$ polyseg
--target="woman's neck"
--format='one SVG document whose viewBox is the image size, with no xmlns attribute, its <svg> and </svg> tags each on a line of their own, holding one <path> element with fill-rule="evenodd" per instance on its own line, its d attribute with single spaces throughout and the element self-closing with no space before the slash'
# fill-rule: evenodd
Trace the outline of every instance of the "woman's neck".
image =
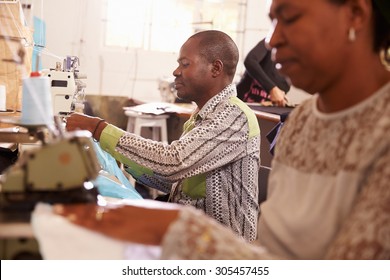
<svg viewBox="0 0 390 280">
<path fill-rule="evenodd" d="M 390 72 L 385 70 L 384 66 L 380 62 L 378 58 L 376 61 L 373 61 L 364 68 L 361 67 L 362 63 L 360 63 L 360 67 L 353 69 L 347 73 L 343 77 L 339 77 L 338 81 L 331 87 L 324 89 L 320 92 L 317 105 L 319 111 L 327 113 L 335 112 L 349 108 L 359 103 L 368 98 L 390 81 Z"/>
</svg>

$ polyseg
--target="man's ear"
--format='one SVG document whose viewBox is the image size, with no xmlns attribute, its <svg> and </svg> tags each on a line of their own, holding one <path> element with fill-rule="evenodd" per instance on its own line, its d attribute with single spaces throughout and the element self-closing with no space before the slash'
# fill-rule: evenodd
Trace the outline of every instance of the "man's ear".
<svg viewBox="0 0 390 280">
<path fill-rule="evenodd" d="M 223 62 L 220 60 L 215 60 L 212 64 L 212 74 L 213 78 L 217 77 L 218 76 L 222 73 L 223 69 Z"/>
</svg>

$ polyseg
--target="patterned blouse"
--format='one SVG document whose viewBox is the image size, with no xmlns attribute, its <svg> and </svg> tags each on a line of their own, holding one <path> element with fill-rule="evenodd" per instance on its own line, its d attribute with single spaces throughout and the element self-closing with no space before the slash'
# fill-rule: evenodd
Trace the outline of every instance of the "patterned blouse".
<svg viewBox="0 0 390 280">
<path fill-rule="evenodd" d="M 205 104 L 201 110 L 195 111 L 191 117 L 184 125 L 184 131 L 181 137 L 169 145 L 141 137 L 124 131 L 110 125 L 105 128 L 100 139 L 101 147 L 127 166 L 128 172 L 141 183 L 151 187 L 170 194 L 170 201 L 180 204 L 193 206 L 204 211 L 207 215 L 233 230 L 236 234 L 248 241 L 253 241 L 256 237 L 259 208 L 258 203 L 258 172 L 260 160 L 260 131 L 256 116 L 248 106 L 236 97 L 236 89 L 234 85 L 229 85 Z"/>
<path fill-rule="evenodd" d="M 181 211 L 179 219 L 171 225 L 164 237 L 162 259 L 270 259 L 274 258 L 291 259 L 390 259 L 390 82 L 379 91 L 364 101 L 348 109 L 330 114 L 320 113 L 317 108 L 317 95 L 308 100 L 295 109 L 290 115 L 278 139 L 276 152 L 269 181 L 268 198 L 261 206 L 261 214 L 258 227 L 258 238 L 255 243 L 251 244 L 238 239 L 229 231 L 195 210 L 186 208 Z"/>
</svg>

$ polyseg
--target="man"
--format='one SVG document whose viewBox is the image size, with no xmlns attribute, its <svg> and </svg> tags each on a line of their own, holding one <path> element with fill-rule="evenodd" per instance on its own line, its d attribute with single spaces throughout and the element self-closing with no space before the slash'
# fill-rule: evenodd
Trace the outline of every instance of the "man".
<svg viewBox="0 0 390 280">
<path fill-rule="evenodd" d="M 257 221 L 259 208 L 258 203 L 258 180 L 260 137 L 260 131 L 256 116 L 245 104 L 236 97 L 236 87 L 232 84 L 239 56 L 237 46 L 227 34 L 214 30 L 196 33 L 187 40 L 181 48 L 178 60 L 178 66 L 173 72 L 178 97 L 196 103 L 197 108 L 189 120 L 185 123 L 182 136 L 168 145 L 140 137 L 117 128 L 101 119 L 73 113 L 67 120 L 67 130 L 74 130 L 79 128 L 91 131 L 95 139 L 100 141 L 101 147 L 127 166 L 128 172 L 141 183 L 170 194 L 170 201 L 175 203 L 194 206 L 228 227 L 250 242 L 256 238 Z"/>
</svg>

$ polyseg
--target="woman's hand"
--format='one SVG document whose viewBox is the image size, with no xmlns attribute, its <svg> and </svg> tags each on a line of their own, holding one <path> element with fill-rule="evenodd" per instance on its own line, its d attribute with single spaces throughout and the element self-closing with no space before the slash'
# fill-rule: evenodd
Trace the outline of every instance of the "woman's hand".
<svg viewBox="0 0 390 280">
<path fill-rule="evenodd" d="M 270 98 L 270 99 L 274 105 L 282 107 L 285 107 L 287 103 L 286 96 L 285 92 L 278 88 L 279 87 L 275 87 L 273 88 L 272 88 L 269 94 Z"/>
<path fill-rule="evenodd" d="M 160 245 L 165 233 L 170 225 L 178 216 L 180 207 L 146 207 L 129 205 L 123 205 L 111 207 L 107 206 L 100 206 L 90 203 L 88 204 L 59 204 L 54 206 L 54 212 L 59 215 L 63 216 L 73 223 L 93 231 L 98 232 L 113 238 L 125 241 L 150 245 Z M 164 206 L 166 203 L 160 203 Z"/>
</svg>

